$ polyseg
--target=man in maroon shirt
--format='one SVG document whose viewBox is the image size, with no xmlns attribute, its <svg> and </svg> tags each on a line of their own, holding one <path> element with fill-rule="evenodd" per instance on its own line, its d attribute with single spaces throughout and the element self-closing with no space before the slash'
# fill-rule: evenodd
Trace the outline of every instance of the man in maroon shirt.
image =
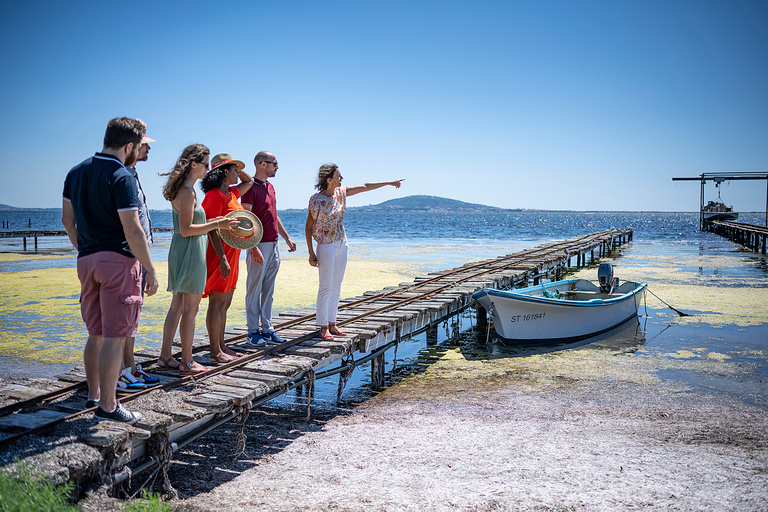
<svg viewBox="0 0 768 512">
<path fill-rule="evenodd" d="M 251 211 L 261 220 L 263 227 L 262 241 L 247 253 L 246 308 L 248 340 L 253 345 L 264 344 L 268 341 L 279 343 L 285 342 L 274 330 L 271 319 L 275 280 L 280 264 L 280 258 L 278 244 L 278 234 L 283 237 L 291 253 L 296 250 L 296 245 L 286 231 L 277 213 L 275 193 L 272 185 L 268 180 L 276 175 L 278 164 L 276 158 L 272 153 L 261 151 L 254 158 L 255 167 L 254 184 L 241 198 L 241 204 L 247 210 Z"/>
</svg>

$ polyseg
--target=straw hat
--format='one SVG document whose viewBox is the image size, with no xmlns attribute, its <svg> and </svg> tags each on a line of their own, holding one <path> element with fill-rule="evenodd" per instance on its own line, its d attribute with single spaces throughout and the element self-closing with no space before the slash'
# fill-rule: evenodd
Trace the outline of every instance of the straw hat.
<svg viewBox="0 0 768 512">
<path fill-rule="evenodd" d="M 211 170 L 224 165 L 229 165 L 233 164 L 237 165 L 238 172 L 239 171 L 245 168 L 245 164 L 241 161 L 233 159 L 232 155 L 228 153 L 221 153 L 214 156 L 210 161 L 211 165 Z"/>
<path fill-rule="evenodd" d="M 223 242 L 232 247 L 238 249 L 246 250 L 256 246 L 261 240 L 263 236 L 263 227 L 261 222 L 257 216 L 248 210 L 242 210 L 238 209 L 230 212 L 225 216 L 236 218 L 240 221 L 239 225 L 232 228 L 225 229 L 221 228 L 218 231 Z"/>
</svg>

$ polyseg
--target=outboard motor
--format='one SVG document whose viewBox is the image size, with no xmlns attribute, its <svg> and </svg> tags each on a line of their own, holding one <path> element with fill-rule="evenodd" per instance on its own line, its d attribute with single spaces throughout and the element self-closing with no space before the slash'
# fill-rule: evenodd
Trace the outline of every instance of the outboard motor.
<svg viewBox="0 0 768 512">
<path fill-rule="evenodd" d="M 600 287 L 602 293 L 611 293 L 614 285 L 613 268 L 610 263 L 605 262 L 599 264 L 598 271 L 598 279 Z"/>
</svg>

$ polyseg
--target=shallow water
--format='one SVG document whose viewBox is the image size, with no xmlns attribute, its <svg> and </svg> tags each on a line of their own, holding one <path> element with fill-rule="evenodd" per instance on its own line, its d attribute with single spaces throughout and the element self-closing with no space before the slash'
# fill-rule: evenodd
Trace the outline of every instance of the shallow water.
<svg viewBox="0 0 768 512">
<path fill-rule="evenodd" d="M 468 363 L 475 373 L 486 370 L 502 374 L 543 356 L 574 359 L 566 361 L 576 373 L 582 351 L 624 355 L 638 363 L 636 379 L 651 378 L 680 382 L 682 393 L 696 391 L 742 396 L 750 403 L 765 407 L 765 382 L 768 354 L 768 270 L 765 255 L 753 253 L 713 234 L 697 232 L 697 214 L 641 213 L 518 212 L 470 216 L 459 221 L 454 214 L 410 213 L 404 216 L 378 215 L 351 213 L 346 224 L 352 252 L 344 290 L 344 297 L 412 280 L 415 276 L 476 260 L 495 257 L 533 246 L 612 227 L 634 227 L 634 239 L 611 258 L 618 278 L 649 282 L 649 289 L 674 307 L 695 315 L 681 318 L 649 294 L 647 314 L 642 307 L 639 322 L 595 339 L 568 346 L 510 347 L 471 331 L 473 318 L 461 316 L 456 337 L 453 319 L 440 326 L 435 346 L 428 346 L 425 332 L 401 343 L 397 351 L 399 379 L 425 372 L 437 362 Z M 1 246 L 0 295 L 0 377 L 53 376 L 80 360 L 85 331 L 79 316 L 75 257 L 66 240 L 53 241 L 48 255 L 21 254 L 9 245 Z M 276 311 L 314 304 L 316 276 L 306 263 L 305 247 L 289 255 L 283 245 L 283 265 L 276 297 Z M 170 295 L 160 293 L 146 302 L 136 346 L 157 348 Z M 341 398 L 346 402 L 369 396 L 370 369 L 366 364 L 355 371 Z M 317 382 L 315 400 L 319 406 L 335 407 L 338 377 Z M 163 279 L 170 235 L 157 234 L 151 254 Z M 303 212 L 286 212 L 282 218 L 298 244 L 301 240 Z M 244 325 L 242 288 L 237 290 L 229 325 Z M 277 401 L 299 407 L 304 399 L 291 393 Z M 204 329 L 205 300 L 198 317 L 198 332 Z M 578 276 L 595 279 L 595 267 L 582 270 Z M 387 352 L 388 371 L 392 365 L 394 351 Z M 752 221 L 762 224 L 761 213 Z"/>
</svg>

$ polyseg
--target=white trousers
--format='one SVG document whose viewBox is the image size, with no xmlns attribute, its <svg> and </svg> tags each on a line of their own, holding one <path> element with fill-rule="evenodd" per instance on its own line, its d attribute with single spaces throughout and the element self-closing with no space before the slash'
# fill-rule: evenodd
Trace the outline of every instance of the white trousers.
<svg viewBox="0 0 768 512">
<path fill-rule="evenodd" d="M 316 254 L 318 260 L 319 278 L 319 287 L 317 297 L 316 324 L 322 326 L 332 323 L 336 323 L 342 283 L 346 267 L 348 252 L 347 238 L 328 244 L 318 244 Z"/>
<path fill-rule="evenodd" d="M 280 256 L 277 242 L 264 242 L 257 245 L 264 257 L 264 264 L 259 264 L 254 261 L 250 250 L 247 251 L 246 260 L 247 267 L 246 294 L 245 302 L 246 308 L 247 329 L 249 333 L 257 332 L 260 326 L 264 333 L 273 330 L 272 317 L 273 298 L 276 276 L 280 266 Z"/>
</svg>

